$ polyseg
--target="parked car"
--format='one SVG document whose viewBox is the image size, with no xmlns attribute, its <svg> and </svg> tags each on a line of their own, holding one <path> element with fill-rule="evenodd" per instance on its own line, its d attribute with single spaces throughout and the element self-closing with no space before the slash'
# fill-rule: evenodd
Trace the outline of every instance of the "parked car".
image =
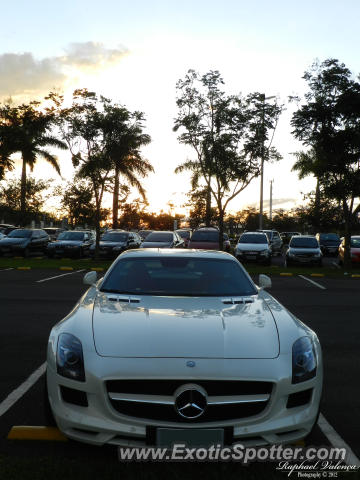
<svg viewBox="0 0 360 480">
<path fill-rule="evenodd" d="M 285 262 L 287 266 L 298 264 L 306 264 L 315 265 L 321 267 L 322 265 L 322 253 L 319 244 L 317 240 L 314 236 L 304 236 L 293 236 L 290 241 L 288 249 L 286 252 L 286 258 Z"/>
<path fill-rule="evenodd" d="M 138 233 L 138 234 L 143 241 L 147 236 L 148 235 L 153 232 L 151 231 L 153 230 L 140 230 Z"/>
<path fill-rule="evenodd" d="M 274 230 L 256 230 L 259 232 L 265 233 L 268 237 L 269 242 L 272 250 L 272 254 L 281 254 L 282 252 L 283 242 L 278 231 Z"/>
<path fill-rule="evenodd" d="M 10 232 L 7 236 L 0 241 L 0 254 L 8 253 L 13 254 L 20 254 L 26 257 L 28 257 L 33 251 L 45 253 L 49 242 L 49 237 L 46 232 L 41 229 L 28 229 L 16 228 Z"/>
<path fill-rule="evenodd" d="M 0 224 L 0 232 L 6 235 L 7 235 L 12 231 L 19 228 L 13 225 L 7 224 Z"/>
<path fill-rule="evenodd" d="M 283 243 L 283 245 L 288 245 L 290 240 L 292 236 L 298 236 L 302 234 L 298 232 L 281 232 L 280 235 L 280 237 Z"/>
<path fill-rule="evenodd" d="M 339 235 L 335 233 L 318 233 L 317 232 L 316 237 L 320 245 L 321 250 L 324 256 L 325 255 L 327 254 L 336 256 L 338 253 L 339 246 L 341 242 Z"/>
<path fill-rule="evenodd" d="M 184 248 L 184 242 L 182 238 L 175 232 L 171 231 L 154 231 L 149 234 L 141 244 L 141 248 Z"/>
<path fill-rule="evenodd" d="M 188 244 L 188 248 L 194 249 L 211 250 L 220 250 L 219 237 L 219 229 L 212 227 L 202 227 L 194 231 Z M 230 252 L 231 248 L 230 241 L 228 236 L 225 232 L 223 236 L 224 251 Z"/>
<path fill-rule="evenodd" d="M 360 264 L 360 236 L 351 236 L 350 246 L 351 258 L 351 262 L 355 264 Z M 345 239 L 342 239 L 341 243 L 339 247 L 339 254 L 338 256 L 340 265 L 342 265 L 344 261 L 345 249 Z"/>
<path fill-rule="evenodd" d="M 139 248 L 142 242 L 141 238 L 137 233 L 124 231 L 125 230 L 113 230 L 109 230 L 102 235 L 100 239 L 99 246 L 99 257 L 113 258 L 115 257 L 125 250 L 133 248 Z M 95 241 L 90 248 L 90 254 L 93 258 L 95 254 Z"/>
<path fill-rule="evenodd" d="M 6 235 L 0 231 L 0 240 L 6 237 Z"/>
<path fill-rule="evenodd" d="M 57 240 L 48 244 L 47 253 L 49 257 L 59 256 L 61 257 L 65 256 L 82 258 L 84 256 L 89 255 L 91 246 L 94 242 L 96 237 L 95 232 L 88 230 L 80 231 L 74 230 L 72 231 L 66 231 L 59 234 Z"/>
<path fill-rule="evenodd" d="M 241 235 L 236 246 L 235 250 L 235 254 L 236 258 L 240 261 L 254 261 L 258 263 L 262 263 L 267 265 L 271 265 L 271 247 L 269 243 L 267 235 L 265 233 L 257 232 L 246 232 Z"/>
<path fill-rule="evenodd" d="M 102 279 L 98 280 L 96 272 L 88 272 L 83 279 L 90 288 L 66 317 L 52 328 L 48 341 L 46 374 L 49 403 L 58 427 L 67 437 L 96 445 L 167 446 L 173 443 L 185 443 L 188 448 L 194 446 L 201 436 L 203 446 L 239 443 L 248 446 L 286 443 L 292 444 L 308 435 L 317 421 L 323 381 L 323 364 L 320 344 L 317 335 L 263 289 L 271 285 L 271 278 L 261 275 L 258 288 L 239 262 L 230 253 L 163 249 L 159 250 L 128 250 L 118 257 Z"/>
<path fill-rule="evenodd" d="M 46 227 L 42 229 L 49 235 L 51 241 L 55 241 L 59 235 L 61 233 L 66 230 L 64 228 L 56 227 Z"/>
<path fill-rule="evenodd" d="M 177 229 L 176 232 L 184 241 L 184 246 L 187 248 L 191 237 L 192 231 L 191 229 Z"/>
</svg>

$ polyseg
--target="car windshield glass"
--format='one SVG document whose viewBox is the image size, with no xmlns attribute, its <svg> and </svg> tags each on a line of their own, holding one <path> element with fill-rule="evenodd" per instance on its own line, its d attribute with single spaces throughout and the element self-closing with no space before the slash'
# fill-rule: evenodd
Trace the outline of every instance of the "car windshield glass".
<svg viewBox="0 0 360 480">
<path fill-rule="evenodd" d="M 30 230 L 13 230 L 13 231 L 9 233 L 8 237 L 11 238 L 26 238 L 31 237 L 32 231 Z"/>
<path fill-rule="evenodd" d="M 258 292 L 239 264 L 232 260 L 184 257 L 180 258 L 161 258 L 147 257 L 137 258 L 132 257 L 118 261 L 104 281 L 101 287 L 101 291 L 119 293 L 153 295 L 190 296 L 236 296 L 253 295 Z"/>
<path fill-rule="evenodd" d="M 186 239 L 190 238 L 190 233 L 192 232 L 188 231 L 176 231 L 181 238 L 185 238 Z"/>
<path fill-rule="evenodd" d="M 264 235 L 252 234 L 245 234 L 240 237 L 239 242 L 240 243 L 260 244 L 267 244 L 267 238 L 265 234 Z"/>
<path fill-rule="evenodd" d="M 151 231 L 142 230 L 138 232 L 139 236 L 143 239 L 147 237 L 151 232 Z"/>
<path fill-rule="evenodd" d="M 295 248 L 318 248 L 318 243 L 316 239 L 315 238 L 297 237 L 293 237 L 290 243 L 290 247 Z"/>
<path fill-rule="evenodd" d="M 358 238 L 352 238 L 351 241 L 351 247 L 356 248 L 360 248 L 360 237 Z"/>
<path fill-rule="evenodd" d="M 62 240 L 79 241 L 83 240 L 84 236 L 84 233 L 82 232 L 63 232 L 58 236 L 58 240 Z"/>
<path fill-rule="evenodd" d="M 211 231 L 205 230 L 198 230 L 193 233 L 191 240 L 191 242 L 219 242 L 219 233 L 217 230 Z"/>
<path fill-rule="evenodd" d="M 126 242 L 128 239 L 128 234 L 126 233 L 117 233 L 114 232 L 110 233 L 105 233 L 101 238 L 102 241 L 119 242 Z"/>
<path fill-rule="evenodd" d="M 330 233 L 328 234 L 321 234 L 320 238 L 321 238 L 322 241 L 336 241 L 340 242 L 340 237 L 336 234 Z"/>
<path fill-rule="evenodd" d="M 154 233 L 150 233 L 146 238 L 146 242 L 172 242 L 173 240 L 173 234 L 165 232 L 152 232 Z"/>
</svg>

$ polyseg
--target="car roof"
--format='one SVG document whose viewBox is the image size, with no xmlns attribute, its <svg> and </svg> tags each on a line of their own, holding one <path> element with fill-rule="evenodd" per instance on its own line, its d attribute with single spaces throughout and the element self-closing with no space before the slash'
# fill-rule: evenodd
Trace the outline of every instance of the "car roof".
<svg viewBox="0 0 360 480">
<path fill-rule="evenodd" d="M 177 256 L 181 257 L 198 258 L 209 258 L 228 259 L 233 261 L 238 262 L 236 258 L 232 255 L 226 252 L 213 250 L 187 249 L 179 249 L 157 248 L 142 248 L 138 249 L 134 249 L 128 250 L 122 253 L 119 257 L 129 256 L 132 257 L 155 257 L 153 258 L 161 257 L 171 257 L 173 258 Z"/>
</svg>

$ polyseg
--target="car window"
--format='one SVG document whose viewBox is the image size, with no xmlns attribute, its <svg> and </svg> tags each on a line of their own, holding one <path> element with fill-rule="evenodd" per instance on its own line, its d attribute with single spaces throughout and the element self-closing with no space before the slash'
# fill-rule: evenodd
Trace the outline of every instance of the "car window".
<svg viewBox="0 0 360 480">
<path fill-rule="evenodd" d="M 13 231 L 9 233 L 8 238 L 26 238 L 31 237 L 32 231 L 30 230 L 13 230 Z"/>
<path fill-rule="evenodd" d="M 319 246 L 318 242 L 316 238 L 302 237 L 292 237 L 289 246 L 295 248 L 318 248 Z"/>
<path fill-rule="evenodd" d="M 101 291 L 133 294 L 187 296 L 234 296 L 253 295 L 258 292 L 239 264 L 232 260 L 200 258 L 158 258 L 150 257 L 134 258 L 130 257 L 117 262 L 104 281 L 101 287 Z"/>
<path fill-rule="evenodd" d="M 63 232 L 59 235 L 58 240 L 81 241 L 84 239 L 84 234 L 83 232 L 69 231 L 67 232 Z"/>
<path fill-rule="evenodd" d="M 351 238 L 351 247 L 356 248 L 360 248 L 360 237 L 358 238 Z"/>
<path fill-rule="evenodd" d="M 172 242 L 173 240 L 173 235 L 172 233 L 164 232 L 153 232 L 148 235 L 145 240 L 147 242 Z"/>
<path fill-rule="evenodd" d="M 191 242 L 219 242 L 219 232 L 216 230 L 212 231 L 204 230 L 199 230 L 194 232 L 191 238 Z"/>
<path fill-rule="evenodd" d="M 264 233 L 263 235 L 259 234 L 242 234 L 239 239 L 239 243 L 243 243 L 260 244 L 268 244 L 267 236 Z"/>
</svg>

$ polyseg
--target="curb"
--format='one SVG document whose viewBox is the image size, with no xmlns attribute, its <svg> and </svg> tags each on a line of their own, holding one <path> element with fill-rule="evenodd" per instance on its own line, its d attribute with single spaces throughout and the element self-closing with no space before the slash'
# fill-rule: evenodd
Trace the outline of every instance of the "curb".
<svg viewBox="0 0 360 480">
<path fill-rule="evenodd" d="M 29 270 L 32 268 L 30 267 L 22 266 L 24 267 L 17 267 L 17 270 Z"/>
<path fill-rule="evenodd" d="M 7 439 L 12 440 L 29 440 L 52 441 L 59 441 L 64 442 L 68 439 L 61 433 L 59 429 L 55 427 L 37 426 L 13 426 L 8 434 Z"/>
<path fill-rule="evenodd" d="M 313 277 L 324 277 L 325 275 L 326 274 L 316 273 L 311 273 L 310 276 Z"/>
<path fill-rule="evenodd" d="M 293 273 L 287 272 L 280 272 L 280 276 L 293 276 Z"/>
<path fill-rule="evenodd" d="M 59 266 L 59 270 L 66 271 L 73 271 L 73 267 L 65 266 L 61 266 L 60 268 Z"/>
<path fill-rule="evenodd" d="M 91 271 L 101 272 L 104 271 L 104 268 L 98 267 L 93 267 L 95 268 L 91 268 Z"/>
</svg>

